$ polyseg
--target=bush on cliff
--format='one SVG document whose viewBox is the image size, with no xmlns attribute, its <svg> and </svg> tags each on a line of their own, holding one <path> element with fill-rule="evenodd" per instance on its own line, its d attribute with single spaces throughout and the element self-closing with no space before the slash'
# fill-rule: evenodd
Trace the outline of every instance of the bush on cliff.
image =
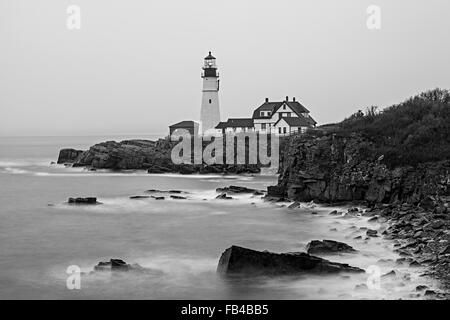
<svg viewBox="0 0 450 320">
<path fill-rule="evenodd" d="M 334 132 L 344 134 L 357 131 L 374 142 L 372 153 L 376 155 L 384 155 L 383 162 L 390 167 L 401 165 L 416 165 L 423 162 L 444 160 L 449 158 L 450 152 L 450 94 L 448 90 L 436 89 L 419 94 L 402 103 L 390 107 L 378 112 L 376 107 L 370 107 L 365 113 L 359 111 L 336 126 Z"/>
</svg>

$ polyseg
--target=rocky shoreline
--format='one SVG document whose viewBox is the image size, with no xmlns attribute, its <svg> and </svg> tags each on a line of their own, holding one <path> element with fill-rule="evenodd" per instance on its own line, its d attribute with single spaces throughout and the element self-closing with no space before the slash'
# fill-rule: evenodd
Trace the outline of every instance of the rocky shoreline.
<svg viewBox="0 0 450 320">
<path fill-rule="evenodd" d="M 183 174 L 243 174 L 247 173 L 252 174 L 260 172 L 260 166 L 255 164 L 230 165 L 182 164 L 174 164 L 171 159 L 171 153 L 172 149 L 177 142 L 172 142 L 168 138 L 155 141 L 145 140 L 125 140 L 120 142 L 112 141 L 103 142 L 90 147 L 87 151 L 68 148 L 60 150 L 57 163 L 75 167 L 85 167 L 92 170 L 100 169 L 119 170 L 145 170 L 150 174 L 178 173 Z"/>
<path fill-rule="evenodd" d="M 388 223 L 389 228 L 383 232 L 383 236 L 394 241 L 398 252 L 404 257 L 403 262 L 412 265 L 421 265 L 427 267 L 430 275 L 438 279 L 447 293 L 450 291 L 450 160 L 417 164 L 417 166 L 402 166 L 391 168 L 382 163 L 383 155 L 366 153 L 372 142 L 358 134 L 344 135 L 326 134 L 318 137 L 292 137 L 283 152 L 278 184 L 268 188 L 268 198 L 307 202 L 311 201 L 328 204 L 345 203 L 365 205 L 368 209 L 365 214 Z"/>
</svg>

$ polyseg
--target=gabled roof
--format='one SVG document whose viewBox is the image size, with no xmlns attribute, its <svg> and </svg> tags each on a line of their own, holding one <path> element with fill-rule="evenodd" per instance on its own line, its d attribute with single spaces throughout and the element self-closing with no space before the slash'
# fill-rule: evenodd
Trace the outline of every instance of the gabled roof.
<svg viewBox="0 0 450 320">
<path fill-rule="evenodd" d="M 283 103 L 284 102 L 265 102 L 253 112 L 253 114 L 252 118 L 254 119 L 258 119 L 271 118 L 272 115 Z M 261 111 L 270 111 L 271 113 L 271 115 L 269 116 L 261 116 Z"/>
<path fill-rule="evenodd" d="M 195 126 L 195 122 L 193 121 L 181 121 L 181 122 L 174 124 L 168 127 L 173 128 L 184 128 L 189 127 L 187 128 L 193 127 Z"/>
<path fill-rule="evenodd" d="M 303 113 L 309 113 L 309 110 L 307 109 L 301 104 L 297 101 L 284 101 L 280 102 L 266 102 L 264 103 L 254 111 L 253 115 L 253 119 L 258 119 L 271 118 L 273 113 L 275 113 L 285 102 L 287 106 L 289 106 L 299 117 Z M 260 115 L 261 111 L 271 111 L 271 115 L 269 116 L 262 116 Z"/>
<path fill-rule="evenodd" d="M 242 127 L 246 127 L 250 128 L 254 126 L 254 123 L 253 119 L 249 118 L 229 118 L 227 122 L 221 122 L 215 127 L 216 129 L 231 128 Z"/>
<path fill-rule="evenodd" d="M 217 129 L 221 129 L 226 128 L 226 126 L 227 122 L 219 122 L 219 124 L 214 128 Z"/>
<path fill-rule="evenodd" d="M 279 119 L 274 125 L 276 125 L 282 120 L 283 120 L 291 127 L 307 127 L 311 126 L 311 122 L 306 118 L 302 116 L 298 117 L 284 117 Z"/>
</svg>

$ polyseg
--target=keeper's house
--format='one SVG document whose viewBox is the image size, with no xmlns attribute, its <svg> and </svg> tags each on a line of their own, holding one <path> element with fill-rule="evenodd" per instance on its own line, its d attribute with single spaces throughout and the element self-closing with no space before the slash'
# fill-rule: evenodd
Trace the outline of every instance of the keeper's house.
<svg viewBox="0 0 450 320">
<path fill-rule="evenodd" d="M 252 118 L 232 118 L 225 122 L 221 122 L 215 127 L 218 132 L 222 134 L 229 132 L 241 132 L 256 131 L 262 133 L 273 133 L 279 135 L 287 135 L 298 132 L 303 133 L 309 128 L 315 127 L 317 123 L 310 115 L 309 109 L 307 109 L 294 98 L 290 102 L 288 96 L 284 101 L 278 102 L 270 102 L 267 97 L 261 106 L 254 110 Z"/>
</svg>

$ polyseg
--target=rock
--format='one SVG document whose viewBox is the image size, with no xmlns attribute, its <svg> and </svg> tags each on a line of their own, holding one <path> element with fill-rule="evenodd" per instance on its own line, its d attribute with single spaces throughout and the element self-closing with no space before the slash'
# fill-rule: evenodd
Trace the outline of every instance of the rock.
<svg viewBox="0 0 450 320">
<path fill-rule="evenodd" d="M 82 150 L 70 149 L 64 149 L 60 150 L 57 162 L 59 164 L 72 163 L 76 162 L 79 157 L 83 152 Z"/>
<path fill-rule="evenodd" d="M 329 215 L 340 215 L 343 213 L 336 211 L 338 210 L 334 210 L 330 212 Z"/>
<path fill-rule="evenodd" d="M 293 209 L 298 208 L 302 205 L 301 204 L 300 202 L 294 202 L 288 206 L 289 209 Z"/>
<path fill-rule="evenodd" d="M 166 198 L 163 196 L 151 196 L 153 199 L 158 200 L 163 200 Z"/>
<path fill-rule="evenodd" d="M 97 199 L 96 197 L 88 197 L 84 198 L 78 197 L 80 198 L 69 198 L 68 201 L 69 204 L 78 204 L 89 205 L 98 204 Z"/>
<path fill-rule="evenodd" d="M 218 199 L 227 199 L 225 200 L 234 199 L 230 196 L 226 196 L 228 195 L 225 193 L 223 193 L 219 195 L 215 198 Z"/>
<path fill-rule="evenodd" d="M 436 292 L 433 290 L 426 290 L 424 294 L 426 296 L 432 296 L 436 295 Z"/>
<path fill-rule="evenodd" d="M 375 237 L 379 236 L 376 234 L 378 233 L 377 230 L 369 229 L 366 231 L 366 235 L 370 237 Z"/>
<path fill-rule="evenodd" d="M 170 195 L 170 198 L 178 200 L 186 200 L 187 198 L 182 196 Z"/>
<path fill-rule="evenodd" d="M 383 278 L 390 278 L 397 277 L 397 273 L 393 270 L 391 270 L 391 271 L 381 276 Z"/>
<path fill-rule="evenodd" d="M 138 195 L 136 196 L 131 196 L 128 198 L 133 199 L 146 199 L 151 197 L 149 196 Z"/>
<path fill-rule="evenodd" d="M 160 276 L 164 273 L 162 271 L 146 268 L 145 268 L 136 263 L 132 264 L 129 264 L 124 261 L 120 259 L 110 259 L 109 261 L 99 262 L 94 268 L 94 272 L 134 272 L 143 273 L 156 276 Z"/>
<path fill-rule="evenodd" d="M 120 259 L 110 259 L 110 261 L 104 262 L 99 262 L 99 264 L 94 267 L 95 272 L 96 271 L 129 271 L 131 266 L 124 261 Z"/>
<path fill-rule="evenodd" d="M 307 253 L 312 254 L 324 254 L 337 253 L 352 252 L 356 252 L 356 250 L 350 246 L 344 243 L 335 241 L 333 240 L 324 240 L 322 241 L 318 240 L 314 240 L 310 242 L 309 242 L 306 247 Z"/>
<path fill-rule="evenodd" d="M 240 186 L 236 186 L 232 185 L 228 187 L 218 188 L 217 187 L 216 192 L 221 193 L 225 193 L 230 194 L 228 193 L 235 194 L 248 194 L 246 193 L 255 194 L 253 193 L 260 191 L 258 190 Z"/>
<path fill-rule="evenodd" d="M 232 246 L 224 251 L 221 255 L 217 269 L 218 273 L 223 275 L 238 274 L 254 276 L 257 275 L 282 275 L 302 273 L 318 273 L 357 272 L 361 273 L 366 271 L 359 268 L 350 266 L 346 264 L 332 262 L 318 257 L 312 256 L 306 253 L 282 253 L 262 252 L 236 246 Z"/>
<path fill-rule="evenodd" d="M 369 217 L 368 222 L 375 222 L 379 219 L 378 218 L 377 216 L 374 216 L 370 218 Z"/>
<path fill-rule="evenodd" d="M 428 286 L 424 285 L 419 285 L 416 287 L 416 291 L 423 291 L 429 288 Z"/>
</svg>

